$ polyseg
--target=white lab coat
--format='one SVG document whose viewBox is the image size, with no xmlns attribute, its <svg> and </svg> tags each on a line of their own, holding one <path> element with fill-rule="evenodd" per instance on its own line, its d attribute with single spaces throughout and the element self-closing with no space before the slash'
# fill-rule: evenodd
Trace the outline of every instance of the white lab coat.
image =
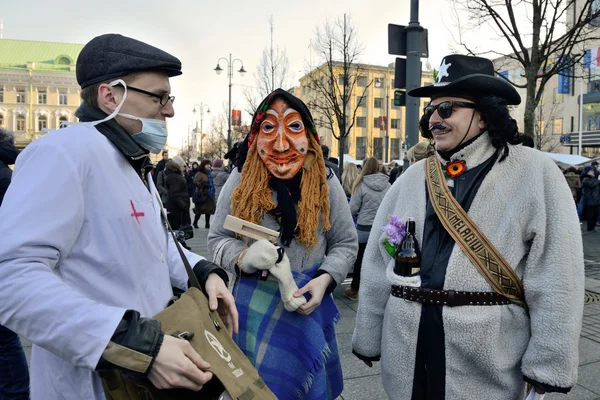
<svg viewBox="0 0 600 400">
<path fill-rule="evenodd" d="M 152 179 L 148 178 L 149 191 L 125 158 L 109 140 L 92 126 L 77 125 L 70 128 L 52 132 L 29 145 L 18 158 L 11 184 L 0 208 L 0 283 L 0 322 L 34 343 L 31 364 L 31 392 L 33 400 L 74 399 L 104 399 L 100 380 L 93 370 L 125 311 L 130 308 L 139 311 L 143 317 L 151 317 L 163 309 L 172 295 L 171 285 L 186 289 L 188 278 L 176 248 L 161 221 L 160 208 Z M 192 266 L 203 258 L 195 254 L 186 252 Z"/>
</svg>

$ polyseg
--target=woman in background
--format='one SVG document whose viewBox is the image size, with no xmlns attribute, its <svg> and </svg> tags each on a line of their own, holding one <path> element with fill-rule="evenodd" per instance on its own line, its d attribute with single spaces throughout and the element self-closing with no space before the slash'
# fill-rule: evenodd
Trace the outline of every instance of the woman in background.
<svg viewBox="0 0 600 400">
<path fill-rule="evenodd" d="M 378 162 L 376 158 L 372 157 L 364 161 L 362 172 L 353 184 L 350 203 L 350 208 L 352 216 L 357 218 L 356 224 L 359 246 L 356 260 L 354 264 L 353 276 L 351 286 L 345 290 L 345 296 L 352 300 L 357 300 L 359 290 L 361 266 L 372 224 L 380 204 L 388 190 L 391 186 L 386 175 L 379 172 Z"/>
</svg>

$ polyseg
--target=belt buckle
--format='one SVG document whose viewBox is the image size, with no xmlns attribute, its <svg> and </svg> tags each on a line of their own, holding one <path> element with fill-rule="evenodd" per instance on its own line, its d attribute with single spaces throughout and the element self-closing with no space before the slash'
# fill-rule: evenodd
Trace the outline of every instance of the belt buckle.
<svg viewBox="0 0 600 400">
<path fill-rule="evenodd" d="M 402 286 L 402 290 L 401 291 L 403 300 L 406 302 L 412 302 L 412 301 L 407 299 L 407 286 Z"/>
</svg>

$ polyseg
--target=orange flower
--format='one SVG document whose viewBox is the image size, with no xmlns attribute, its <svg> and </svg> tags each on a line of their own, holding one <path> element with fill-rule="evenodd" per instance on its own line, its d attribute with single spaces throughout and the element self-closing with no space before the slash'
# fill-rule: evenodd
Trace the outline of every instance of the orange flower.
<svg viewBox="0 0 600 400">
<path fill-rule="evenodd" d="M 466 162 L 461 160 L 462 161 L 454 161 L 447 164 L 445 168 L 446 175 L 451 178 L 455 178 L 463 173 L 467 170 L 466 166 Z"/>
</svg>

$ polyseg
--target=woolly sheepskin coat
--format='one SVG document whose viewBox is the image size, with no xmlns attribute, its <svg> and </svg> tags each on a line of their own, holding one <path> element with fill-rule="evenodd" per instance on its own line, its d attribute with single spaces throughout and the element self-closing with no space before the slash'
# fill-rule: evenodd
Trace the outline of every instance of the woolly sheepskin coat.
<svg viewBox="0 0 600 400">
<path fill-rule="evenodd" d="M 520 146 L 510 146 L 509 156 L 502 162 L 496 162 L 482 183 L 470 208 L 469 215 L 522 279 L 529 312 L 517 305 L 443 307 L 446 372 L 445 398 L 450 399 L 472 399 L 479 398 L 503 400 L 525 398 L 524 376 L 541 383 L 568 389 L 577 382 L 578 346 L 583 311 L 584 269 L 581 233 L 571 193 L 561 173 L 552 160 L 536 150 Z M 384 248 L 384 234 L 381 229 L 392 213 L 403 218 L 416 217 L 416 237 L 422 241 L 426 208 L 425 160 L 408 169 L 395 183 L 385 197 L 376 216 L 364 257 L 358 310 L 352 348 L 358 353 L 370 357 L 381 355 L 382 378 L 385 389 L 390 399 L 406 400 L 411 398 L 421 304 L 390 296 L 391 285 L 421 286 L 420 277 L 401 277 L 393 274 L 393 260 Z M 447 267 L 444 289 L 462 291 L 493 291 L 459 247 L 455 245 Z M 461 155 L 469 168 L 479 165 L 495 153 L 486 132 L 471 145 L 451 157 L 453 161 Z"/>
</svg>

